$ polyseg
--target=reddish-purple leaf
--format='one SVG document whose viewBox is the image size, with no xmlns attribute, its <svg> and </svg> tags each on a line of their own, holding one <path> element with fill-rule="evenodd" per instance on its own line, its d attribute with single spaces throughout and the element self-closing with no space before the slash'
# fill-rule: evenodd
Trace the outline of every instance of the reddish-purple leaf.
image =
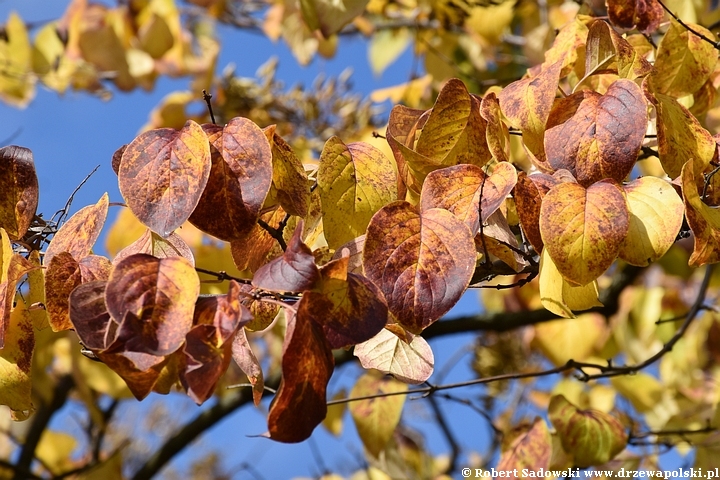
<svg viewBox="0 0 720 480">
<path fill-rule="evenodd" d="M 303 228 L 302 220 L 297 226 L 284 254 L 258 269 L 253 279 L 253 285 L 259 288 L 276 291 L 283 291 L 298 292 L 311 289 L 319 278 L 319 271 L 311 250 L 302 241 L 301 236 Z"/>
</svg>

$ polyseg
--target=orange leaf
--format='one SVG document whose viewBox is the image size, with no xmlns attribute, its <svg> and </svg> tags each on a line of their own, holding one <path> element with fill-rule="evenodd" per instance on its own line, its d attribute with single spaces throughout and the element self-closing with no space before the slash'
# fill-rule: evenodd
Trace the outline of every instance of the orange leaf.
<svg viewBox="0 0 720 480">
<path fill-rule="evenodd" d="M 99 236 L 106 219 L 109 199 L 106 192 L 96 204 L 84 207 L 67 220 L 54 236 L 46 251 L 43 261 L 44 265 L 49 265 L 54 256 L 62 252 L 68 252 L 74 259 L 79 260 L 90 254 L 92 247 Z"/>
<path fill-rule="evenodd" d="M 0 147 L 0 192 L 4 192 L 0 196 L 0 227 L 5 229 L 11 240 L 18 240 L 24 236 L 36 212 L 38 201 L 38 182 L 31 150 L 23 147 L 14 146 Z"/>
<path fill-rule="evenodd" d="M 164 237 L 182 225 L 189 217 L 197 205 L 208 180 L 211 166 L 211 158 L 208 138 L 202 128 L 190 119 L 180 131 L 167 128 L 152 130 L 141 134 L 130 143 L 123 152 L 119 172 L 119 188 L 131 210 L 140 221 L 157 233 Z"/>
<path fill-rule="evenodd" d="M 50 326 L 54 332 L 67 330 L 72 328 L 72 324 L 69 316 L 69 297 L 71 293 L 82 281 L 82 274 L 78 263 L 69 252 L 61 252 L 51 258 L 46 273 L 45 285 L 46 307 L 48 313 Z"/>
</svg>

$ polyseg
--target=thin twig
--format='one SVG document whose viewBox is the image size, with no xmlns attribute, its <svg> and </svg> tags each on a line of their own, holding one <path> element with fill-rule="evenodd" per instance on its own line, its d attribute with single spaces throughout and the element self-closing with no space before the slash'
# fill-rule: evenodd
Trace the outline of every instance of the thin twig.
<svg viewBox="0 0 720 480">
<path fill-rule="evenodd" d="M 213 124 L 217 124 L 216 123 L 211 103 L 212 95 L 213 94 L 208 94 L 204 88 L 202 91 L 203 95 L 203 99 L 205 102 L 207 106 L 210 117 Z"/>
</svg>

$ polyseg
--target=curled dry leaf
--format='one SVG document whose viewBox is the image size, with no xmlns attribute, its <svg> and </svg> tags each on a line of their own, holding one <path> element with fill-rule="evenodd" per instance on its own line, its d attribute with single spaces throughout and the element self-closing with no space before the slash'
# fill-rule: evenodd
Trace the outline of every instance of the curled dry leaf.
<svg viewBox="0 0 720 480">
<path fill-rule="evenodd" d="M 25 235 L 36 212 L 39 196 L 37 175 L 35 169 L 32 151 L 24 147 L 14 146 L 7 146 L 0 149 L 0 192 L 4 192 L 0 196 L 0 228 L 4 228 L 11 240 L 18 240 Z"/>
<path fill-rule="evenodd" d="M 250 344 L 247 338 L 246 329 L 240 328 L 237 332 L 233 340 L 232 347 L 232 358 L 247 377 L 252 386 L 253 400 L 256 406 L 260 404 L 264 390 L 264 378 L 261 365 L 251 348 Z"/>
<path fill-rule="evenodd" d="M 119 172 L 119 188 L 130 209 L 140 221 L 161 236 L 166 236 L 179 227 L 188 219 L 197 205 L 209 178 L 211 166 L 211 158 L 208 138 L 202 128 L 190 119 L 180 131 L 168 128 L 152 130 L 141 134 L 132 141 L 123 152 Z"/>
<path fill-rule="evenodd" d="M 382 329 L 379 333 L 369 340 L 355 346 L 353 353 L 359 360 L 363 368 L 379 370 L 409 384 L 420 384 L 429 379 L 433 372 L 434 366 L 434 355 L 427 341 L 422 336 L 412 336 L 412 340 L 408 343 L 402 340 L 398 336 L 386 329 Z"/>
<path fill-rule="evenodd" d="M 398 201 L 385 206 L 372 219 L 367 230 L 363 259 L 364 270 L 368 278 L 381 288 L 390 310 L 397 318 L 399 324 L 414 333 L 418 333 L 438 319 L 456 303 L 467 288 L 475 267 L 475 248 L 472 235 L 466 225 L 446 210 L 434 208 L 418 213 L 415 207 L 406 202 Z"/>
<path fill-rule="evenodd" d="M 53 237 L 44 255 L 44 265 L 49 265 L 54 256 L 62 252 L 67 252 L 78 261 L 89 255 L 100 234 L 106 220 L 109 201 L 108 195 L 106 192 L 96 204 L 82 208 L 67 220 Z"/>
</svg>

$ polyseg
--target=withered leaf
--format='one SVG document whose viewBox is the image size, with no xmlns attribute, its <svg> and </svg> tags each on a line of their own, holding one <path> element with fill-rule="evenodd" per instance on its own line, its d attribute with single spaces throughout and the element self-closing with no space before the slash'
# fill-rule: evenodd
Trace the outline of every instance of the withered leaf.
<svg viewBox="0 0 720 480">
<path fill-rule="evenodd" d="M 434 208 L 418 213 L 415 207 L 403 200 L 384 206 L 373 218 L 368 226 L 363 256 L 363 263 L 367 277 L 380 287 L 387 301 L 389 309 L 397 318 L 401 325 L 414 333 L 418 333 L 442 316 L 457 302 L 469 283 L 476 264 L 473 236 L 467 226 L 446 210 Z"/>
<path fill-rule="evenodd" d="M 39 194 L 38 190 L 39 186 L 34 164 L 32 151 L 24 147 L 14 146 L 7 146 L 0 149 L 0 207 L 0 228 L 4 228 L 11 240 L 17 240 L 23 237 L 28 229 L 37 209 Z"/>
<path fill-rule="evenodd" d="M 298 292 L 312 288 L 319 278 L 319 271 L 311 251 L 302 241 L 301 236 L 303 228 L 302 220 L 297 226 L 292 238 L 288 244 L 287 249 L 283 255 L 275 259 L 258 269 L 252 283 L 256 287 L 268 290 Z"/>
<path fill-rule="evenodd" d="M 282 358 L 282 377 L 281 384 L 271 405 L 268 417 L 269 438 L 288 443 L 301 442 L 310 436 L 315 427 L 325 418 L 327 410 L 326 399 L 327 386 L 334 367 L 334 361 L 331 350 L 323 333 L 322 328 L 299 311 L 297 315 L 288 315 L 288 320 Z"/>
<path fill-rule="evenodd" d="M 260 403 L 264 389 L 264 378 L 261 365 L 252 350 L 250 345 L 244 328 L 240 328 L 237 332 L 233 340 L 232 347 L 232 358 L 247 377 L 252 386 L 253 394 L 253 400 L 256 407 Z"/>
<path fill-rule="evenodd" d="M 44 265 L 49 265 L 54 256 L 62 252 L 69 252 L 77 261 L 90 254 L 92 248 L 100 234 L 106 220 L 109 201 L 108 195 L 106 192 L 96 204 L 84 207 L 69 218 L 61 227 L 53 237 L 46 251 L 44 258 Z"/>
<path fill-rule="evenodd" d="M 271 185 L 273 172 L 272 153 L 268 140 L 262 130 L 252 121 L 242 117 L 235 117 L 223 128 L 213 125 L 202 126 L 209 138 L 212 166 L 207 183 L 197 205 L 189 219 L 198 228 L 222 240 L 231 241 L 241 237 L 244 233 L 249 231 L 257 221 L 262 207 Z"/>
<path fill-rule="evenodd" d="M 105 292 L 107 309 L 114 320 L 120 324 L 114 352 L 120 351 L 137 352 L 155 355 L 167 355 L 177 350 L 184 343 L 185 336 L 192 326 L 194 307 L 199 291 L 199 279 L 192 265 L 182 257 L 173 257 L 161 259 L 145 254 L 134 254 L 117 263 L 111 273 Z"/>
<path fill-rule="evenodd" d="M 162 236 L 166 236 L 184 223 L 192 213 L 198 203 L 207 183 L 211 167 L 211 158 L 208 138 L 202 128 L 190 119 L 181 130 L 166 128 L 152 130 L 141 134 L 132 141 L 123 152 L 118 176 L 120 190 L 130 209 L 141 222 Z"/>
<path fill-rule="evenodd" d="M 612 24 L 625 29 L 630 29 L 635 27 L 644 34 L 649 34 L 653 32 L 657 29 L 664 18 L 664 11 L 661 5 L 655 0 L 607 0 L 607 6 L 609 19 Z"/>
<path fill-rule="evenodd" d="M 583 93 L 584 97 L 576 111 L 568 121 L 548 129 L 545 135 L 545 147 L 548 161 L 554 169 L 568 169 L 582 186 L 588 186 L 605 178 L 612 178 L 621 183 L 632 170 L 643 142 L 647 123 L 647 107 L 640 87 L 630 80 L 620 79 L 610 86 L 605 95 L 589 92 Z"/>
</svg>

